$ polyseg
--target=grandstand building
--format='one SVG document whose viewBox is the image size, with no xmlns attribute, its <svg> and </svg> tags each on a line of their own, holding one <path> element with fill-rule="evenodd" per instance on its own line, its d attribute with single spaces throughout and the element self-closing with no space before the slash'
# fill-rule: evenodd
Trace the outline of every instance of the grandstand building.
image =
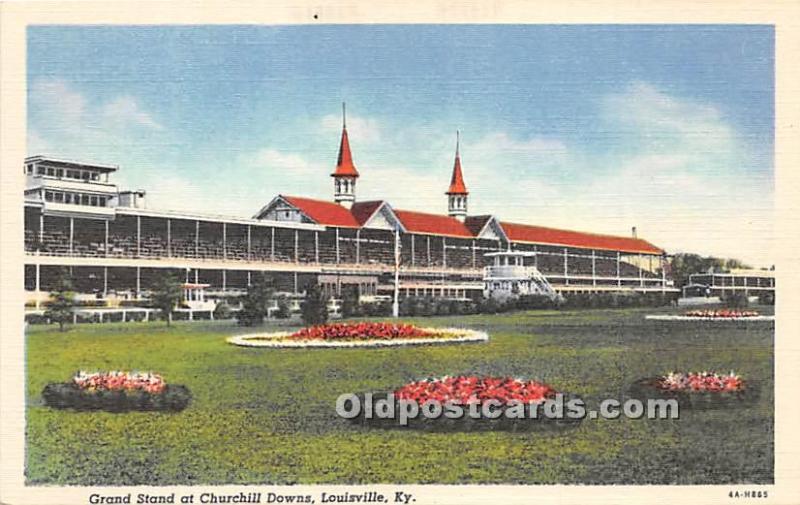
<svg viewBox="0 0 800 505">
<path fill-rule="evenodd" d="M 682 287 L 682 293 L 684 297 L 694 297 L 703 296 L 724 297 L 729 294 L 740 293 L 750 296 L 762 296 L 766 294 L 774 296 L 775 288 L 775 272 L 771 270 L 741 269 L 732 269 L 728 271 L 691 274 L 688 283 Z"/>
<path fill-rule="evenodd" d="M 34 156 L 25 159 L 25 285 L 29 304 L 37 306 L 46 299 L 61 269 L 70 268 L 76 292 L 109 305 L 146 298 L 153 282 L 167 271 L 177 273 L 185 282 L 206 285 L 206 297 L 231 297 L 244 292 L 255 272 L 270 272 L 280 291 L 300 294 L 309 283 L 319 283 L 329 295 L 338 296 L 347 285 L 363 296 L 392 295 L 395 285 L 395 269 L 399 270 L 399 295 L 469 298 L 483 296 L 485 268 L 493 265 L 492 252 L 523 251 L 524 263 L 538 268 L 556 292 L 618 291 L 657 292 L 675 291 L 667 271 L 665 251 L 640 238 L 585 233 L 504 221 L 493 215 L 468 215 L 468 194 L 457 143 L 451 182 L 445 193 L 447 214 L 435 214 L 395 208 L 387 200 L 358 200 L 356 188 L 360 174 L 353 160 L 346 125 L 343 125 L 336 167 L 332 173 L 333 199 L 325 200 L 278 194 L 249 219 L 148 209 L 145 191 L 123 191 L 112 181 L 118 166 Z"/>
</svg>

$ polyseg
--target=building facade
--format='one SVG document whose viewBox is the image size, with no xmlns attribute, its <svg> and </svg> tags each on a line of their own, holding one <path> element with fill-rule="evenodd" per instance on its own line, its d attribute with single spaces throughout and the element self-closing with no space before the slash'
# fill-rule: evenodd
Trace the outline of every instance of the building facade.
<svg viewBox="0 0 800 505">
<path fill-rule="evenodd" d="M 400 296 L 430 296 L 471 299 L 483 295 L 485 267 L 493 264 L 492 252 L 523 251 L 523 262 L 541 272 L 556 292 L 585 291 L 675 291 L 667 271 L 665 251 L 640 238 L 604 235 L 507 222 L 492 215 L 468 216 L 468 196 L 457 146 L 450 187 L 445 192 L 448 214 L 435 214 L 399 209 L 384 200 L 359 201 L 355 186 L 360 175 L 353 160 L 346 125 L 343 126 L 337 164 L 332 174 L 333 197 L 330 201 L 278 194 L 250 218 L 218 216 L 150 209 L 146 204 L 146 191 L 121 190 L 113 181 L 117 166 L 33 156 L 25 159 L 25 286 L 29 305 L 38 306 L 46 298 L 62 268 L 69 269 L 79 296 L 110 304 L 146 298 L 154 281 L 166 272 L 176 273 L 185 282 L 205 285 L 208 297 L 232 297 L 245 291 L 253 274 L 264 271 L 273 276 L 279 291 L 300 294 L 309 283 L 319 283 L 333 297 L 350 287 L 363 296 L 392 295 L 397 271 Z"/>
</svg>

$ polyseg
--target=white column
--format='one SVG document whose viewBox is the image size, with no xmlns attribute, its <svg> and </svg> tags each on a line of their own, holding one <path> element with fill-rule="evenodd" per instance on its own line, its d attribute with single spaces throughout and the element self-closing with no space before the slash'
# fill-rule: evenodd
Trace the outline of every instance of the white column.
<svg viewBox="0 0 800 505">
<path fill-rule="evenodd" d="M 105 256 L 106 257 L 110 256 L 109 255 L 109 221 L 105 220 L 104 246 Z"/>
<path fill-rule="evenodd" d="M 567 248 L 564 248 L 563 251 L 564 266 L 564 270 L 565 284 L 569 285 L 568 272 L 568 255 Z"/>
<path fill-rule="evenodd" d="M 138 265 L 136 268 L 136 298 L 140 298 L 141 286 L 141 275 L 140 268 Z"/>
<path fill-rule="evenodd" d="M 224 268 L 222 271 L 222 291 L 225 292 L 227 287 L 227 278 L 226 271 Z"/>
<path fill-rule="evenodd" d="M 198 269 L 194 269 L 194 283 L 197 284 L 199 283 L 199 271 Z"/>
<path fill-rule="evenodd" d="M 227 227 L 225 222 L 223 222 L 223 259 L 227 259 Z"/>
<path fill-rule="evenodd" d="M 415 238 L 414 234 L 410 234 L 411 244 L 411 265 L 414 266 L 415 264 Z"/>
<path fill-rule="evenodd" d="M 107 298 L 108 288 L 108 268 L 106 265 L 104 268 L 104 283 L 103 294 L 104 298 Z"/>
<path fill-rule="evenodd" d="M 297 294 L 298 292 L 298 275 L 296 271 L 293 274 L 293 288 L 294 294 Z"/>
<path fill-rule="evenodd" d="M 295 263 L 299 263 L 299 232 L 296 228 L 295 230 L 294 237 L 294 259 Z"/>
<path fill-rule="evenodd" d="M 336 264 L 338 265 L 340 262 L 340 255 L 339 234 L 339 228 L 335 228 L 335 246 Z"/>
<path fill-rule="evenodd" d="M 270 253 L 271 261 L 275 261 L 275 229 L 273 226 L 271 229 L 271 240 Z"/>
<path fill-rule="evenodd" d="M 247 282 L 248 288 L 251 284 L 251 272 L 249 269 L 247 272 Z"/>
<path fill-rule="evenodd" d="M 69 249 L 70 257 L 73 253 L 74 229 L 74 218 L 70 217 L 69 224 L 70 224 L 69 231 Z"/>
<path fill-rule="evenodd" d="M 427 266 L 430 267 L 431 265 L 431 259 L 430 240 L 430 236 L 427 236 Z"/>
<path fill-rule="evenodd" d="M 594 249 L 592 249 L 592 282 L 593 286 L 596 285 L 596 254 Z"/>
<path fill-rule="evenodd" d="M 359 228 L 356 232 L 356 264 L 360 264 L 360 230 Z"/>
<path fill-rule="evenodd" d="M 247 260 L 250 261 L 251 259 L 251 225 L 247 224 Z"/>
<path fill-rule="evenodd" d="M 199 220 L 196 220 L 195 233 L 195 258 L 199 258 Z"/>
<path fill-rule="evenodd" d="M 443 249 L 443 264 L 442 262 L 443 268 L 446 268 L 447 266 L 446 255 L 446 248 L 447 250 L 446 243 L 446 238 L 443 237 L 442 239 Z"/>
<path fill-rule="evenodd" d="M 315 263 L 319 263 L 319 232 L 315 230 L 314 234 L 315 238 Z"/>
<path fill-rule="evenodd" d="M 44 214 L 40 212 L 39 219 L 39 250 L 37 250 L 37 254 L 40 254 L 40 250 L 43 243 L 44 237 Z"/>
<path fill-rule="evenodd" d="M 168 217 L 167 220 L 167 256 L 170 257 L 172 256 L 171 251 L 171 221 Z"/>
<path fill-rule="evenodd" d="M 137 257 L 141 257 L 141 216 L 137 216 Z"/>
<path fill-rule="evenodd" d="M 621 286 L 621 279 L 620 274 L 621 270 L 620 269 L 620 264 L 621 254 L 618 250 L 617 252 L 616 265 L 616 270 L 617 282 L 618 286 Z"/>
</svg>

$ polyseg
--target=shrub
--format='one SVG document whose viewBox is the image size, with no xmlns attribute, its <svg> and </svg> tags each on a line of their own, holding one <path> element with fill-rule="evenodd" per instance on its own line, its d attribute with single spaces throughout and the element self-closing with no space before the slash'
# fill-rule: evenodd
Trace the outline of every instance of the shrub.
<svg viewBox="0 0 800 505">
<path fill-rule="evenodd" d="M 264 319 L 268 313 L 268 305 L 273 297 L 274 293 L 272 279 L 263 273 L 260 275 L 256 275 L 251 281 L 246 294 L 242 300 L 242 308 L 237 312 L 236 316 L 238 324 L 244 326 L 253 326 L 262 324 Z"/>
<path fill-rule="evenodd" d="M 142 391 L 122 391 L 102 390 L 90 391 L 80 388 L 73 383 L 51 383 L 46 386 L 42 393 L 45 404 L 54 408 L 64 409 L 69 408 L 77 410 L 101 410 L 113 412 L 138 411 L 180 411 L 187 407 L 191 399 L 191 392 L 183 385 L 169 385 L 160 393 L 149 393 Z"/>
<path fill-rule="evenodd" d="M 748 306 L 749 304 L 748 296 L 742 291 L 725 292 L 721 298 L 721 300 L 725 306 L 733 308 L 743 308 Z"/>
<path fill-rule="evenodd" d="M 758 299 L 758 303 L 762 305 L 775 305 L 775 293 L 771 291 L 764 291 L 759 294 Z"/>
<path fill-rule="evenodd" d="M 328 299 L 316 283 L 312 283 L 306 289 L 305 297 L 301 305 L 302 319 L 304 324 L 308 326 L 322 324 L 326 323 L 328 319 L 328 310 L 327 305 Z"/>
<path fill-rule="evenodd" d="M 291 309 L 288 301 L 285 296 L 280 296 L 277 300 L 277 310 L 274 314 L 277 319 L 289 319 L 291 316 Z"/>
<path fill-rule="evenodd" d="M 72 283 L 68 269 L 62 269 L 57 279 L 55 288 L 51 294 L 50 299 L 47 303 L 44 315 L 46 319 L 59 324 L 59 331 L 64 331 L 66 323 L 72 321 L 74 311 L 76 304 Z"/>
<path fill-rule="evenodd" d="M 166 274 L 168 275 L 159 276 L 153 288 L 151 295 L 151 301 L 154 307 L 159 308 L 163 317 L 169 327 L 175 309 L 181 298 L 182 294 L 180 281 L 174 275 Z"/>
<path fill-rule="evenodd" d="M 343 290 L 341 308 L 342 317 L 347 318 L 358 317 L 360 311 L 358 290 L 354 285 Z"/>
<path fill-rule="evenodd" d="M 219 302 L 216 306 L 213 312 L 214 319 L 218 319 L 218 320 L 231 318 L 233 314 L 230 306 L 225 302 Z"/>
</svg>

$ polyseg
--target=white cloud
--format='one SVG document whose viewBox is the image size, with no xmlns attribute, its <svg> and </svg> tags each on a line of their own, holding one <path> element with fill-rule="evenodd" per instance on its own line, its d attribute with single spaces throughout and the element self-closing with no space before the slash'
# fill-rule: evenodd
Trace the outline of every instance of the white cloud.
<svg viewBox="0 0 800 505">
<path fill-rule="evenodd" d="M 101 103 L 93 103 L 68 83 L 59 79 L 40 79 L 33 83 L 30 90 L 30 102 L 28 135 L 29 155 L 42 153 L 82 159 L 101 159 L 109 155 L 109 151 L 143 142 L 137 136 L 162 132 L 165 128 L 130 95 L 117 96 Z"/>
<path fill-rule="evenodd" d="M 153 119 L 149 113 L 143 110 L 134 98 L 128 95 L 115 98 L 101 106 L 101 117 L 104 124 L 108 125 L 112 125 L 117 128 L 125 128 L 131 125 L 141 126 L 158 130 L 162 130 L 163 126 Z"/>
</svg>

